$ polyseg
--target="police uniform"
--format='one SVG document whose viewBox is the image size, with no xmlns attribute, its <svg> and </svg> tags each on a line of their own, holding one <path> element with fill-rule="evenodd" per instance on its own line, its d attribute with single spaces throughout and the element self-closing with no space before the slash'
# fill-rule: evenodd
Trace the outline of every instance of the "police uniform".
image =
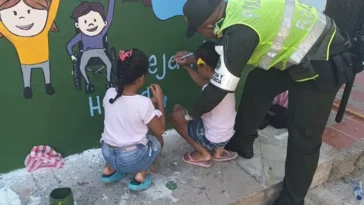
<svg viewBox="0 0 364 205">
<path fill-rule="evenodd" d="M 289 135 L 283 187 L 280 196 L 276 201 L 275 205 L 302 205 L 313 178 L 318 163 L 322 141 L 322 134 L 328 120 L 334 98 L 340 86 L 354 77 L 352 57 L 345 45 L 345 40 L 332 19 L 319 12 L 313 7 L 301 3 L 297 0 L 228 0 L 225 4 L 223 17 L 215 25 L 214 32 L 218 38 L 215 49 L 220 56 L 220 62 L 209 85 L 205 88 L 202 95 L 188 111 L 189 115 L 194 118 L 199 118 L 203 114 L 213 109 L 225 96 L 229 92 L 234 92 L 238 85 L 239 81 L 243 81 L 244 89 L 235 122 L 235 134 L 225 149 L 238 152 L 243 158 L 252 158 L 254 154 L 252 146 L 257 135 L 257 129 L 270 107 L 274 97 L 289 89 L 288 122 Z M 186 33 L 187 37 L 191 37 L 198 27 L 204 23 L 223 0 L 188 0 L 184 6 L 184 14 L 189 26 Z M 249 72 L 247 79 L 240 79 L 242 72 Z M 247 65 L 251 66 L 255 69 L 250 69 Z"/>
</svg>

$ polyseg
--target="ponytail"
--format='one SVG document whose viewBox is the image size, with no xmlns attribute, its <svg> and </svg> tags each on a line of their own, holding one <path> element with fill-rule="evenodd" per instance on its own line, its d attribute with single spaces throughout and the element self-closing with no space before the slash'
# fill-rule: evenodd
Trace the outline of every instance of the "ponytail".
<svg viewBox="0 0 364 205">
<path fill-rule="evenodd" d="M 109 103 L 112 104 L 116 101 L 117 98 L 121 97 L 122 93 L 122 90 L 120 93 L 118 89 L 117 96 L 116 94 L 115 98 L 111 98 L 109 99 Z"/>
<path fill-rule="evenodd" d="M 132 54 L 132 50 L 125 52 L 124 51 L 120 51 L 120 59 L 117 71 L 118 83 L 117 94 L 114 98 L 110 98 L 109 101 L 109 103 L 113 104 L 120 96 L 121 98 L 124 89 L 125 81 L 125 74 L 127 69 L 130 65 L 131 56 Z"/>
</svg>

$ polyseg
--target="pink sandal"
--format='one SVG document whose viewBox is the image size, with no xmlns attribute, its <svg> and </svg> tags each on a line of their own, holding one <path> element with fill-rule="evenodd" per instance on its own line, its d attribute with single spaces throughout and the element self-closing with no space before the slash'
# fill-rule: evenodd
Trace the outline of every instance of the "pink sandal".
<svg viewBox="0 0 364 205">
<path fill-rule="evenodd" d="M 212 162 L 210 161 L 196 161 L 192 158 L 190 154 L 192 153 L 190 152 L 185 153 L 182 157 L 182 160 L 187 163 L 190 164 L 206 168 L 208 168 L 212 166 Z M 185 158 L 188 157 L 188 159 Z"/>
<path fill-rule="evenodd" d="M 217 159 L 215 154 L 213 158 L 211 158 L 215 161 L 217 161 L 221 162 L 233 160 L 237 158 L 238 154 L 235 152 L 230 152 L 226 150 L 224 150 L 222 155 L 218 158 Z"/>
</svg>

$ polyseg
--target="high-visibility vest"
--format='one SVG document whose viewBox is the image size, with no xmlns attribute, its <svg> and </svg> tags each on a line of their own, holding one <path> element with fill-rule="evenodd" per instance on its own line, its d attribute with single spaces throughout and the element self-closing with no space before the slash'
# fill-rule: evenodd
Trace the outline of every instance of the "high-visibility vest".
<svg viewBox="0 0 364 205">
<path fill-rule="evenodd" d="M 227 4 L 226 13 L 225 17 L 220 25 L 217 24 L 214 31 L 216 35 L 221 36 L 224 30 L 231 26 L 241 24 L 249 27 L 256 31 L 259 36 L 259 43 L 249 60 L 248 64 L 268 70 L 273 67 L 283 70 L 292 65 L 298 65 L 303 59 L 323 33 L 325 29 L 328 19 L 325 15 L 317 11 L 316 8 L 300 3 L 299 0 L 229 0 Z M 331 42 L 334 35 L 332 35 Z"/>
</svg>

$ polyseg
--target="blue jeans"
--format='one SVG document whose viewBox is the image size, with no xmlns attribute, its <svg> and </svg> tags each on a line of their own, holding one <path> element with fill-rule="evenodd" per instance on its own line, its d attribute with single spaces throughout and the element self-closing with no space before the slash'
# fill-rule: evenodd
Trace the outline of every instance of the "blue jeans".
<svg viewBox="0 0 364 205">
<path fill-rule="evenodd" d="M 209 151 L 212 152 L 217 149 L 222 148 L 226 147 L 224 146 L 230 141 L 218 143 L 214 143 L 210 141 L 206 138 L 205 129 L 203 123 L 204 122 L 200 119 L 195 119 L 190 121 L 189 121 L 187 125 L 187 133 L 190 138 Z"/>
<path fill-rule="evenodd" d="M 105 159 L 112 168 L 120 172 L 125 173 L 133 174 L 139 172 L 147 170 L 153 163 L 156 159 L 160 153 L 162 148 L 158 140 L 153 136 L 148 136 L 149 142 L 145 145 L 139 144 L 135 145 L 135 149 L 123 148 L 111 148 L 108 144 L 104 143 L 102 145 L 102 153 Z"/>
</svg>

